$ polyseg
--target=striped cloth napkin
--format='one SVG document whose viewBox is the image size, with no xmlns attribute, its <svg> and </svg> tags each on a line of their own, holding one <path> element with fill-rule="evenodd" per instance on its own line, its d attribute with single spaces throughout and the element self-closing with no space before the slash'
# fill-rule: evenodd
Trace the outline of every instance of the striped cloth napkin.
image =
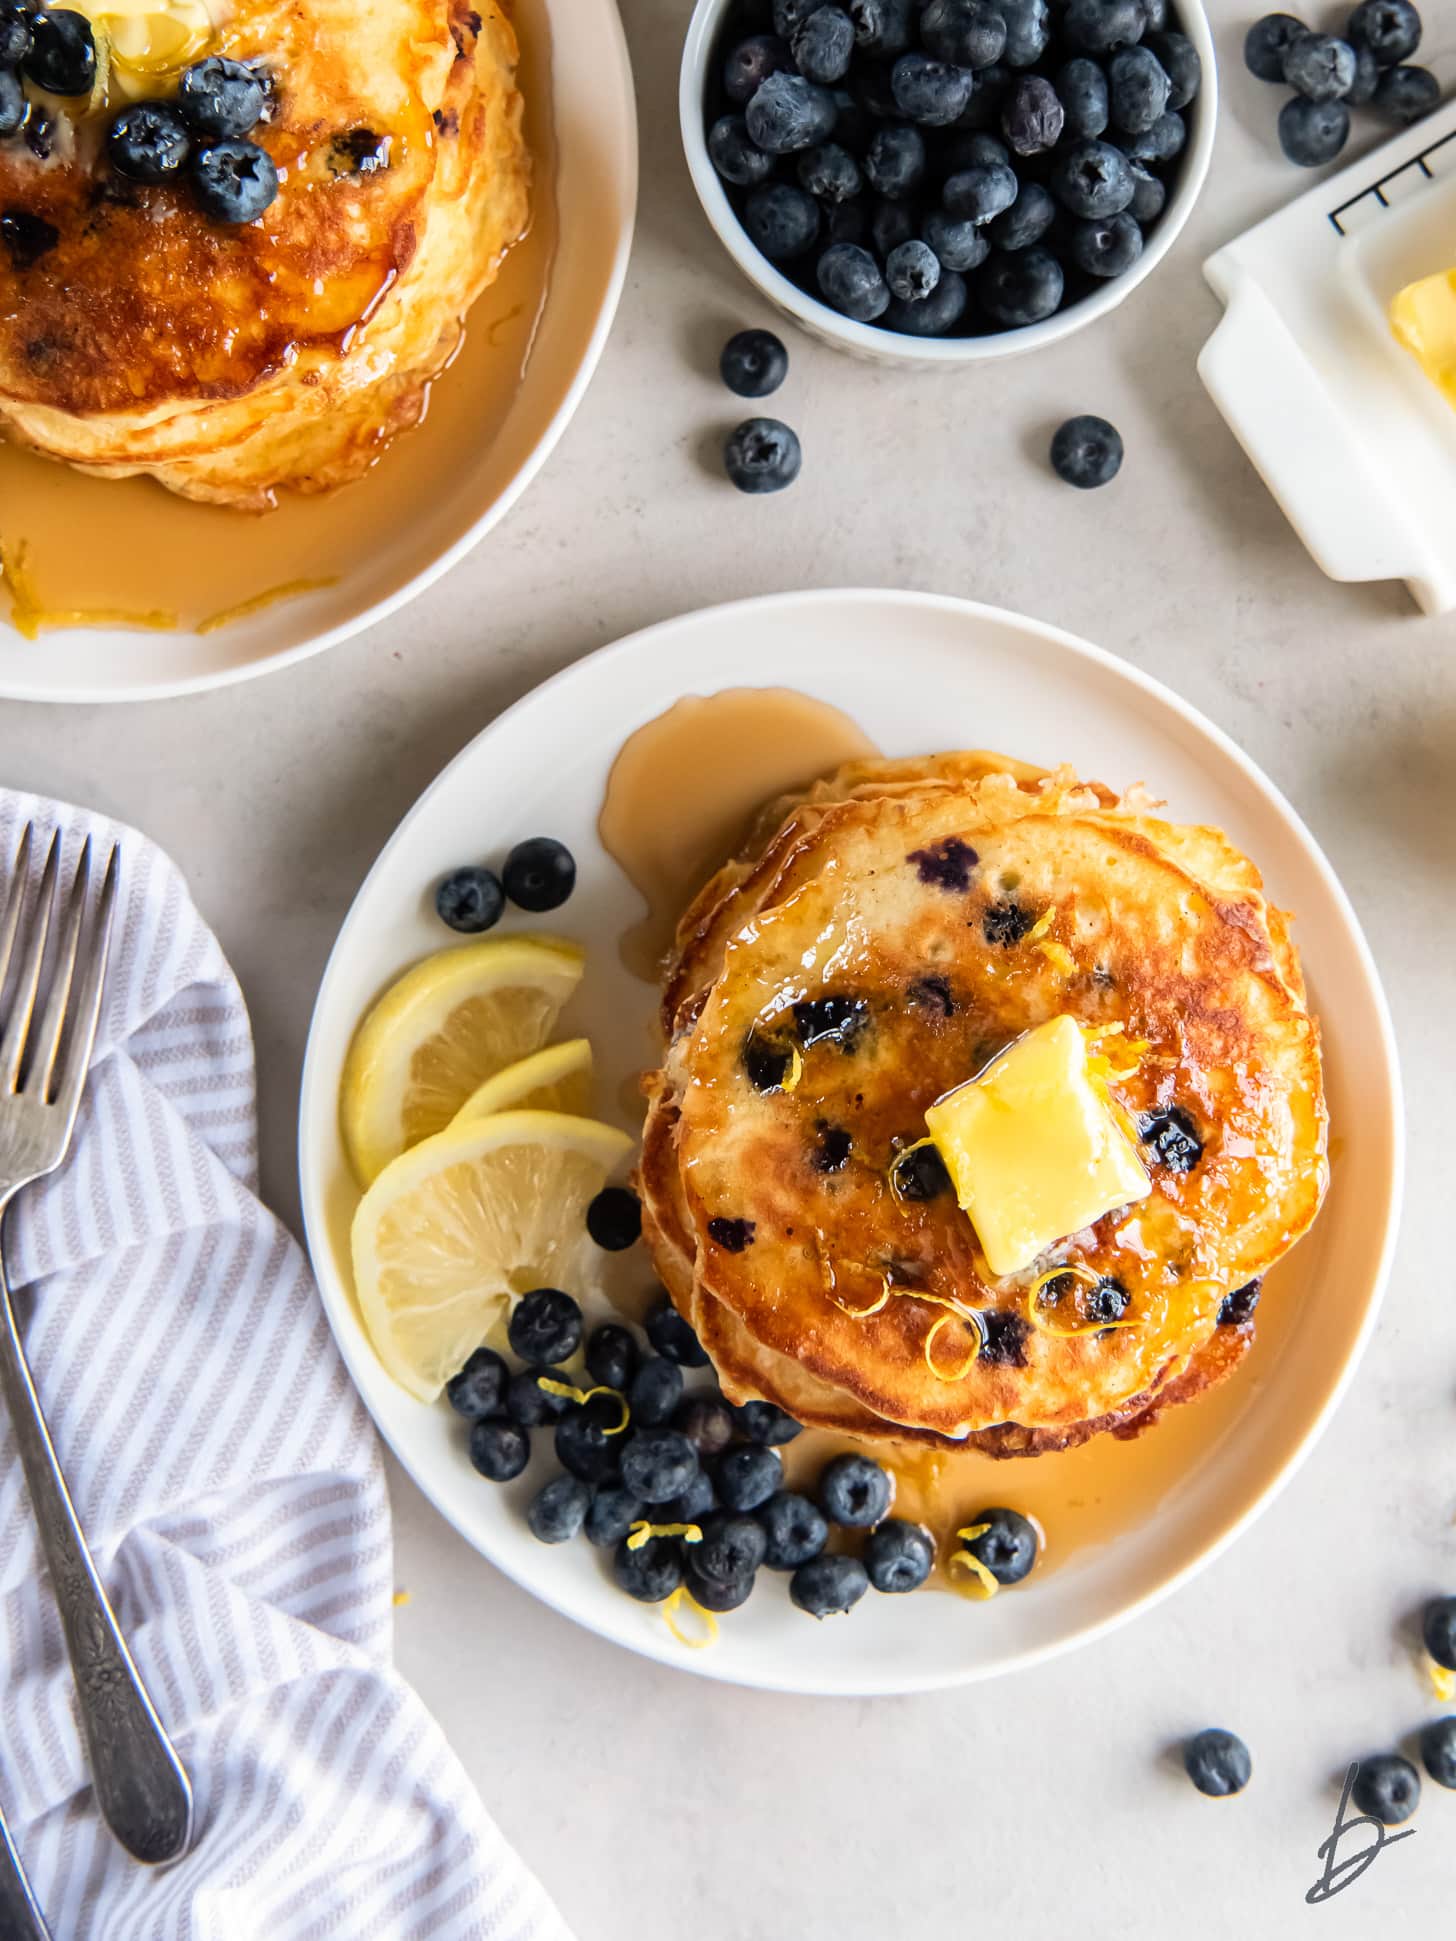
<svg viewBox="0 0 1456 1941">
<path fill-rule="evenodd" d="M 116 939 L 91 1081 L 68 1165 L 16 1205 L 8 1252 L 31 1363 L 68 1479 L 141 1671 L 195 1785 L 198 1837 L 191 1855 L 164 1873 L 139 1868 L 108 1837 L 91 1804 L 66 1658 L 8 1425 L 0 1426 L 0 1799 L 57 1941 L 467 1941 L 568 1941 L 558 1914 L 486 1815 L 436 1724 L 392 1669 L 392 1539 L 382 1468 L 370 1425 L 340 1363 L 301 1249 L 257 1201 L 253 1052 L 247 1012 L 230 969 L 171 862 L 144 839 L 75 810 L 0 790 L 0 878 L 8 871 L 24 821 L 65 828 L 68 859 L 86 835 L 125 843 Z"/>
</svg>

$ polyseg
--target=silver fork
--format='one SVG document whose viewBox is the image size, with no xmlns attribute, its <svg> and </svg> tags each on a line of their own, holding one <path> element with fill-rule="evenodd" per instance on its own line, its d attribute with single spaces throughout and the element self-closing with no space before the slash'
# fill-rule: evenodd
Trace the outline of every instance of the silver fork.
<svg viewBox="0 0 1456 1941">
<path fill-rule="evenodd" d="M 88 838 L 67 892 L 61 892 L 60 835 L 53 837 L 29 923 L 22 922 L 34 830 L 25 829 L 0 922 L 0 1386 L 13 1426 L 74 1673 L 82 1728 L 99 1811 L 118 1841 L 138 1860 L 156 1865 L 179 1858 L 190 1843 L 193 1807 L 190 1783 L 143 1685 L 95 1569 L 43 1417 L 19 1335 L 4 1266 L 4 1218 L 19 1191 L 58 1168 L 69 1149 L 95 1038 L 117 894 L 119 852 L 112 848 L 89 924 L 92 848 Z"/>
</svg>

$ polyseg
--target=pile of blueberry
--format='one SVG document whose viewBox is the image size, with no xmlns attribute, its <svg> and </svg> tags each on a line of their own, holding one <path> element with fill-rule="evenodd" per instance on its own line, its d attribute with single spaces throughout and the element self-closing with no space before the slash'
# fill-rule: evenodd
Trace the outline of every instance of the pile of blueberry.
<svg viewBox="0 0 1456 1941">
<path fill-rule="evenodd" d="M 438 884 L 435 894 L 436 913 L 449 928 L 464 934 L 477 934 L 488 930 L 501 920 L 507 900 L 535 915 L 553 910 L 565 903 L 575 887 L 577 868 L 572 852 L 555 838 L 535 837 L 516 844 L 509 853 L 501 875 L 482 865 L 465 865 L 453 871 Z"/>
<path fill-rule="evenodd" d="M 97 55 L 91 21 L 72 10 L 39 10 L 34 0 L 0 0 L 0 140 L 19 136 L 42 158 L 51 153 L 54 136 L 53 120 L 41 103 L 28 99 L 23 84 L 62 97 L 90 96 L 96 79 Z"/>
<path fill-rule="evenodd" d="M 687 1389 L 687 1375 L 710 1365 L 692 1329 L 664 1295 L 646 1316 L 647 1353 L 628 1326 L 607 1322 L 586 1335 L 580 1306 L 560 1289 L 538 1289 L 521 1298 L 507 1332 L 519 1369 L 489 1348 L 478 1349 L 447 1386 L 448 1401 L 470 1424 L 470 1457 L 478 1472 L 499 1483 L 519 1477 L 530 1460 L 532 1432 L 550 1433 L 560 1471 L 533 1496 L 526 1513 L 531 1532 L 545 1544 L 565 1543 L 580 1534 L 609 1554 L 618 1587 L 640 1602 L 661 1603 L 683 1587 L 703 1610 L 721 1614 L 746 1603 L 763 1568 L 787 1574 L 791 1602 L 816 1619 L 849 1611 L 871 1587 L 895 1595 L 923 1586 L 935 1563 L 935 1542 L 923 1526 L 888 1516 L 893 1490 L 889 1473 L 863 1454 L 842 1454 L 825 1464 L 812 1495 L 786 1490 L 780 1448 L 800 1434 L 800 1425 L 766 1401 L 730 1406 L 713 1388 Z M 1035 1528 L 1015 1511 L 991 1508 L 974 1518 L 984 1528 L 965 1546 L 1001 1585 L 1027 1576 L 1038 1555 Z M 858 1539 L 859 1554 L 830 1546 L 834 1530 Z M 584 1345 L 585 1374 L 579 1383 L 567 1370 Z"/>
<path fill-rule="evenodd" d="M 707 100 L 708 151 L 749 236 L 762 253 L 809 291 L 856 321 L 919 337 L 994 332 L 1038 323 L 1136 263 L 1147 227 L 1158 219 L 1188 134 L 1184 114 L 1199 92 L 1202 66 L 1191 40 L 1171 27 L 1167 0 L 741 0 L 731 17 Z"/>
<path fill-rule="evenodd" d="M 1407 64 L 1421 42 L 1422 20 L 1411 0 L 1361 0 L 1346 20 L 1343 36 L 1313 31 L 1287 12 L 1265 15 L 1249 29 L 1245 43 L 1246 66 L 1260 80 L 1290 86 L 1295 92 L 1279 112 L 1278 134 L 1285 157 L 1299 166 L 1316 167 L 1333 160 L 1343 149 L 1350 133 L 1350 107 L 1365 107 L 1389 122 L 1407 126 L 1429 113 L 1440 101 L 1440 84 L 1428 69 Z"/>
</svg>

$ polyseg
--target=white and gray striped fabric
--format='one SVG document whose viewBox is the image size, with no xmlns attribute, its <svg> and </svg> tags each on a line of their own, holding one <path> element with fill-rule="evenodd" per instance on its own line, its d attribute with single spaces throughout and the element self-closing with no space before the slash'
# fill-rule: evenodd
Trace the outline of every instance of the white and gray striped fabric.
<svg viewBox="0 0 1456 1941">
<path fill-rule="evenodd" d="M 68 1669 L 8 1425 L 0 1430 L 0 1798 L 57 1941 L 467 1941 L 567 1941 L 559 1916 L 488 1818 L 435 1723 L 392 1669 L 392 1547 L 387 1496 L 372 1430 L 339 1360 L 301 1249 L 257 1201 L 253 1044 L 240 990 L 173 865 L 144 839 L 79 812 L 0 790 L 0 876 L 27 820 L 65 829 L 69 857 L 86 835 L 124 842 L 117 936 L 91 1080 L 69 1164 L 15 1207 L 7 1248 L 29 1354 L 62 1462 L 139 1666 L 196 1787 L 198 1840 L 189 1858 L 161 1874 L 138 1868 L 108 1838 L 91 1805 Z"/>
</svg>

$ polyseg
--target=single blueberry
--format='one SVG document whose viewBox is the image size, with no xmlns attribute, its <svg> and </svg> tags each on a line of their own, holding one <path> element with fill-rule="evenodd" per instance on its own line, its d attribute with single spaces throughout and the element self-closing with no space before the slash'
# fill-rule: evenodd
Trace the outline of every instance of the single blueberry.
<svg viewBox="0 0 1456 1941">
<path fill-rule="evenodd" d="M 1104 53 L 1139 41 L 1146 27 L 1146 20 L 1140 0 L 1068 0 L 1062 23 L 1062 31 L 1067 41 L 1077 48 L 1090 53 Z"/>
<path fill-rule="evenodd" d="M 987 1526 L 978 1537 L 963 1541 L 965 1549 L 989 1570 L 999 1584 L 1009 1586 L 1022 1581 L 1036 1564 L 1039 1545 L 1035 1527 L 1024 1515 L 1006 1508 L 993 1508 L 974 1513 L 966 1527 Z"/>
<path fill-rule="evenodd" d="M 472 1421 L 495 1413 L 503 1408 L 509 1372 L 501 1356 L 488 1348 L 482 1347 L 475 1350 L 460 1369 L 446 1384 L 447 1399 L 453 1410 Z"/>
<path fill-rule="evenodd" d="M 728 1510 L 747 1513 L 758 1508 L 781 1488 L 783 1477 L 782 1462 L 774 1449 L 751 1444 L 731 1447 L 719 1456 L 712 1472 L 720 1500 Z"/>
<path fill-rule="evenodd" d="M 30 7 L 21 0 L 0 0 L 0 71 L 14 70 L 19 67 L 29 52 L 32 44 L 32 15 Z"/>
<path fill-rule="evenodd" d="M 1347 105 L 1352 107 L 1368 105 L 1373 98 L 1382 71 L 1376 58 L 1368 47 L 1361 46 L 1355 49 L 1356 61 L 1355 78 L 1343 97 Z"/>
<path fill-rule="evenodd" d="M 946 270 L 961 273 L 977 268 L 990 253 L 989 230 L 965 219 L 957 219 L 944 210 L 934 210 L 926 216 L 922 225 L 925 238 Z M 995 222 L 1006 220 L 1004 215 Z"/>
<path fill-rule="evenodd" d="M 725 442 L 724 463 L 728 479 L 739 491 L 753 495 L 778 492 L 793 484 L 801 469 L 802 449 L 796 433 L 781 421 L 760 417 L 747 420 L 734 429 Z M 741 1222 L 723 1224 L 748 1225 Z"/>
<path fill-rule="evenodd" d="M 838 6 L 822 5 L 809 15 L 795 33 L 791 42 L 794 60 L 801 74 L 809 81 L 823 85 L 831 85 L 843 79 L 848 72 L 855 41 L 854 27 L 848 15 Z"/>
<path fill-rule="evenodd" d="M 834 1522 L 851 1528 L 870 1528 L 882 1520 L 891 1505 L 892 1486 L 888 1472 L 870 1458 L 856 1454 L 845 1454 L 832 1459 L 822 1471 L 817 1484 L 817 1498 L 826 1515 Z"/>
<path fill-rule="evenodd" d="M 1283 83 L 1283 56 L 1292 43 L 1308 31 L 1302 21 L 1288 13 L 1273 13 L 1259 19 L 1248 29 L 1244 44 L 1245 65 L 1255 77 L 1270 83 Z"/>
<path fill-rule="evenodd" d="M 703 1577 L 698 1566 L 697 1553 L 700 1546 L 688 1545 L 685 1552 L 684 1582 L 689 1593 L 702 1609 L 719 1614 L 739 1609 L 752 1594 L 756 1580 L 753 1574 L 726 1583 Z"/>
<path fill-rule="evenodd" d="M 749 135 L 759 148 L 774 154 L 785 154 L 806 148 L 828 139 L 838 118 L 833 98 L 826 90 L 796 74 L 779 71 L 768 76 L 747 104 L 745 118 Z"/>
<path fill-rule="evenodd" d="M 1182 110 L 1196 98 L 1201 88 L 1202 76 L 1201 58 L 1192 41 L 1181 32 L 1155 32 L 1148 35 L 1143 44 L 1150 49 L 1169 80 L 1170 86 L 1167 106 L 1174 110 Z"/>
<path fill-rule="evenodd" d="M 1073 262 L 1086 273 L 1103 278 L 1111 278 L 1122 274 L 1134 264 L 1142 253 L 1143 241 L 1142 231 L 1134 217 L 1126 210 L 1105 218 L 1079 222 L 1073 226 L 1067 250 Z"/>
<path fill-rule="evenodd" d="M 1056 73 L 1054 84 L 1064 108 L 1067 134 L 1083 139 L 1095 139 L 1104 133 L 1111 117 L 1107 76 L 1098 62 L 1086 57 L 1077 57 L 1064 64 Z"/>
<path fill-rule="evenodd" d="M 532 1534 L 542 1543 L 557 1544 L 569 1541 L 581 1531 L 592 1501 L 592 1491 L 586 1483 L 573 1476 L 562 1474 L 549 1481 L 532 1501 L 527 1510 L 527 1521 Z"/>
<path fill-rule="evenodd" d="M 588 1542 L 599 1548 L 613 1548 L 625 1541 L 634 1523 L 644 1520 L 645 1506 L 618 1483 L 606 1482 L 598 1485 L 593 1492 L 591 1504 L 586 1514 L 584 1527 Z"/>
<path fill-rule="evenodd" d="M 503 872 L 503 884 L 507 897 L 521 909 L 531 913 L 543 913 L 560 907 L 571 896 L 576 880 L 576 862 L 570 850 L 558 840 L 547 837 L 535 837 L 516 844 L 508 854 Z"/>
<path fill-rule="evenodd" d="M 1131 169 L 1135 190 L 1128 211 L 1144 229 L 1160 215 L 1165 205 L 1167 191 L 1165 184 L 1141 163 L 1132 163 Z"/>
<path fill-rule="evenodd" d="M 1041 241 L 1056 219 L 1056 205 L 1050 193 L 1039 183 L 1023 181 L 1014 204 L 991 222 L 987 231 L 990 241 L 1000 249 L 1013 251 L 1027 248 Z"/>
<path fill-rule="evenodd" d="M 751 186 L 764 182 L 772 175 L 777 164 L 777 158 L 756 146 L 749 135 L 745 119 L 740 115 L 724 115 L 713 123 L 707 138 L 708 153 L 715 170 L 726 180 L 738 186 Z"/>
<path fill-rule="evenodd" d="M 941 264 L 933 250 L 923 240 L 911 239 L 897 246 L 888 256 L 885 267 L 885 278 L 893 296 L 905 302 L 915 302 L 929 296 L 940 280 Z"/>
<path fill-rule="evenodd" d="M 625 1393 L 628 1389 L 640 1359 L 637 1341 L 628 1328 L 616 1323 L 607 1323 L 596 1328 L 588 1338 L 585 1354 L 586 1369 L 593 1382 Z"/>
<path fill-rule="evenodd" d="M 661 1506 L 657 1518 L 663 1523 L 694 1523 L 699 1524 L 718 1508 L 717 1494 L 711 1476 L 700 1467 L 685 1491 L 680 1496 Z"/>
<path fill-rule="evenodd" d="M 668 1423 L 683 1394 L 683 1372 L 675 1361 L 660 1356 L 646 1359 L 632 1377 L 628 1398 L 632 1421 L 639 1426 L 661 1426 Z"/>
<path fill-rule="evenodd" d="M 1218 1326 L 1240 1326 L 1251 1320 L 1258 1306 L 1262 1288 L 1262 1279 L 1256 1278 L 1227 1294 L 1220 1304 L 1217 1319 Z"/>
<path fill-rule="evenodd" d="M 1371 96 L 1370 106 L 1377 115 L 1399 125 L 1412 124 L 1427 115 L 1440 103 L 1441 91 L 1436 77 L 1425 68 L 1413 66 L 1392 66 L 1383 72 Z"/>
<path fill-rule="evenodd" d="M 93 23 L 84 15 L 71 10 L 50 8 L 31 14 L 30 24 L 31 44 L 22 59 L 21 71 L 35 86 L 53 94 L 70 97 L 90 94 L 96 78 L 97 60 Z"/>
<path fill-rule="evenodd" d="M 558 1289 L 540 1288 L 523 1295 L 512 1310 L 507 1331 L 512 1350 L 524 1361 L 537 1364 L 566 1362 L 581 1344 L 583 1322 L 581 1307 L 571 1296 Z"/>
<path fill-rule="evenodd" d="M 654 1506 L 670 1500 L 688 1488 L 699 1468 L 697 1451 L 687 1437 L 670 1428 L 643 1428 L 625 1437 L 620 1456 L 620 1471 L 623 1485 L 644 1502 Z"/>
<path fill-rule="evenodd" d="M 791 42 L 794 35 L 823 0 L 772 0 L 771 13 L 775 32 L 784 39 Z"/>
<path fill-rule="evenodd" d="M 993 257 L 982 271 L 977 291 L 983 307 L 992 319 L 1008 329 L 1032 325 L 1056 313 L 1064 291 L 1064 275 L 1054 256 L 1040 246 L 1024 250 Z"/>
<path fill-rule="evenodd" d="M 946 127 L 953 123 L 969 104 L 974 83 L 971 71 L 932 58 L 924 53 L 909 52 L 899 57 L 892 70 L 891 87 L 897 106 L 912 122 L 929 127 Z"/>
<path fill-rule="evenodd" d="M 470 1430 L 469 1451 L 471 1463 L 478 1472 L 492 1481 L 503 1482 L 513 1479 L 527 1467 L 530 1454 L 530 1440 L 525 1430 L 502 1418 L 492 1417 L 474 1422 Z"/>
<path fill-rule="evenodd" d="M 553 1424 L 561 1419 L 574 1405 L 570 1396 L 560 1395 L 541 1385 L 544 1380 L 574 1386 L 564 1371 L 551 1365 L 522 1369 L 510 1377 L 505 1390 L 504 1407 L 506 1415 L 519 1426 L 529 1428 Z"/>
<path fill-rule="evenodd" d="M 996 6 L 1006 23 L 1007 35 L 1003 59 L 1011 68 L 1027 68 L 1037 62 L 1046 51 L 1051 37 L 1051 20 L 1046 0 L 996 0 Z"/>
<path fill-rule="evenodd" d="M 897 247 L 915 237 L 919 224 L 915 208 L 906 202 L 887 198 L 877 198 L 872 209 L 870 223 L 870 238 L 875 250 L 883 262 Z"/>
<path fill-rule="evenodd" d="M 1026 1366 L 1025 1345 L 1031 1331 L 1031 1324 L 1018 1312 L 991 1308 L 979 1310 L 982 1338 L 979 1359 L 993 1366 L 1020 1368 Z"/>
<path fill-rule="evenodd" d="M 755 1027 L 749 1031 L 742 1048 L 741 1059 L 746 1077 L 755 1090 L 763 1093 L 781 1089 L 791 1064 L 791 1051 L 788 1045 L 761 1032 Z"/>
<path fill-rule="evenodd" d="M 831 991 L 817 998 L 801 1000 L 793 1005 L 792 1012 L 800 1046 L 806 1050 L 820 1043 L 830 1043 L 849 1053 L 871 1021 L 869 1005 L 862 997 Z"/>
<path fill-rule="evenodd" d="M 1344 98 L 1356 77 L 1356 55 L 1349 43 L 1327 34 L 1306 32 L 1290 42 L 1283 55 L 1283 79 L 1299 94 L 1310 101 L 1323 102 Z"/>
<path fill-rule="evenodd" d="M 881 1593 L 900 1594 L 915 1590 L 925 1583 L 934 1565 L 935 1545 L 929 1531 L 921 1525 L 890 1517 L 871 1532 L 865 1543 L 864 1562 L 871 1585 Z"/>
<path fill-rule="evenodd" d="M 1456 1595 L 1433 1599 L 1424 1609 L 1422 1622 L 1423 1638 L 1427 1652 L 1436 1664 L 1448 1670 L 1456 1670 Z"/>
<path fill-rule="evenodd" d="M 1087 1318 L 1105 1325 L 1117 1322 L 1125 1315 L 1130 1301 L 1129 1293 L 1120 1281 L 1111 1276 L 1104 1276 L 1085 1292 L 1083 1299 L 1083 1310 Z"/>
<path fill-rule="evenodd" d="M 1007 164 L 989 164 L 960 170 L 947 177 L 942 190 L 944 206 L 951 215 L 980 224 L 987 223 L 1015 202 L 1019 186 L 1017 176 Z"/>
<path fill-rule="evenodd" d="M 767 1536 L 759 1521 L 747 1514 L 719 1511 L 707 1517 L 702 1524 L 702 1539 L 691 1550 L 693 1568 L 704 1579 L 722 1585 L 738 1582 L 751 1577 L 766 1559 Z"/>
<path fill-rule="evenodd" d="M 647 1312 L 643 1323 L 650 1342 L 656 1352 L 683 1367 L 700 1368 L 708 1365 L 709 1357 L 702 1348 L 691 1325 L 679 1312 L 669 1296 L 664 1293 Z"/>
<path fill-rule="evenodd" d="M 805 1495 L 780 1491 L 759 1508 L 757 1515 L 766 1537 L 766 1547 L 763 1560 L 771 1569 L 792 1571 L 822 1554 L 828 1539 L 828 1523 L 822 1511 Z"/>
<path fill-rule="evenodd" d="M 450 928 L 465 934 L 476 934 L 492 928 L 504 913 L 505 897 L 501 882 L 494 872 L 482 866 L 463 866 L 445 877 L 436 889 L 435 906 L 440 919 Z"/>
<path fill-rule="evenodd" d="M 1040 74 L 1023 74 L 1013 85 L 1002 102 L 1001 125 L 1010 147 L 1022 157 L 1043 153 L 1055 147 L 1062 134 L 1065 120 L 1065 110 L 1052 82 Z"/>
<path fill-rule="evenodd" d="M 159 102 L 139 102 L 117 114 L 107 134 L 107 157 L 113 169 L 130 179 L 149 184 L 162 184 L 179 178 L 191 154 L 191 135 L 185 122 L 172 106 Z"/>
<path fill-rule="evenodd" d="M 1126 208 L 1133 195 L 1133 183 L 1127 154 L 1100 139 L 1076 142 L 1059 152 L 1052 169 L 1051 186 L 1056 197 L 1072 215 L 1086 219 L 1106 217 Z"/>
<path fill-rule="evenodd" d="M 813 197 L 798 187 L 782 182 L 772 182 L 750 190 L 742 210 L 742 224 L 751 241 L 772 262 L 787 262 L 803 256 L 812 248 L 819 234 L 820 211 Z"/>
<path fill-rule="evenodd" d="M 1253 1768 L 1247 1745 L 1236 1735 L 1223 1729 L 1210 1728 L 1201 1731 L 1185 1743 L 1183 1751 L 1185 1770 L 1199 1792 L 1210 1797 L 1225 1797 L 1238 1793 L 1248 1784 Z"/>
<path fill-rule="evenodd" d="M 927 52 L 940 60 L 973 70 L 985 68 L 1001 60 L 1007 41 L 1007 22 L 997 7 L 982 0 L 930 0 L 919 21 L 920 40 Z"/>
<path fill-rule="evenodd" d="M 857 321 L 867 324 L 882 316 L 890 301 L 890 294 L 875 259 L 861 246 L 835 243 L 820 256 L 816 271 L 819 288 L 829 304 Z"/>
<path fill-rule="evenodd" d="M 1176 1173 L 1187 1173 L 1202 1157 L 1203 1144 L 1194 1121 L 1186 1111 L 1177 1106 L 1167 1106 L 1145 1115 L 1139 1123 L 1139 1135 L 1157 1163 Z"/>
<path fill-rule="evenodd" d="M 1171 80 L 1156 57 L 1148 48 L 1139 45 L 1122 49 L 1114 54 L 1108 66 L 1109 103 L 1112 121 L 1119 130 L 1134 134 L 1145 134 L 1168 109 L 1171 92 Z"/>
<path fill-rule="evenodd" d="M 1381 1754 L 1361 1761 L 1351 1793 L 1352 1800 L 1361 1813 L 1370 1815 L 1388 1826 L 1402 1823 L 1413 1815 L 1420 1803 L 1421 1782 L 1418 1771 L 1410 1761 L 1397 1754 Z"/>
<path fill-rule="evenodd" d="M 582 1406 L 570 1408 L 557 1424 L 554 1433 L 555 1452 L 564 1469 L 588 1483 L 596 1484 L 618 1479 L 622 1444 L 620 1405 L 613 1396 L 595 1397 Z"/>
<path fill-rule="evenodd" d="M 1363 0 L 1351 13 L 1346 25 L 1346 37 L 1354 46 L 1368 48 L 1380 66 L 1387 67 L 1407 61 L 1419 45 L 1422 32 L 1421 16 L 1410 0 Z"/>
<path fill-rule="evenodd" d="M 1159 165 L 1170 163 L 1182 150 L 1187 140 L 1187 127 L 1182 115 L 1170 110 L 1161 115 L 1149 129 L 1134 134 L 1122 133 L 1119 142 L 1122 152 L 1130 162 Z"/>
<path fill-rule="evenodd" d="M 1422 1731 L 1420 1741 L 1422 1760 L 1431 1779 L 1444 1788 L 1456 1789 L 1456 1717 L 1450 1716 L 1428 1723 Z"/>
<path fill-rule="evenodd" d="M 792 69 L 793 59 L 789 44 L 777 34 L 760 33 L 749 36 L 732 47 L 725 58 L 723 70 L 723 92 L 730 101 L 741 106 L 747 103 L 771 73 Z"/>
<path fill-rule="evenodd" d="M 1057 430 L 1051 442 L 1050 457 L 1053 469 L 1063 481 L 1080 489 L 1094 489 L 1108 483 L 1117 476 L 1123 460 L 1124 448 L 1120 434 L 1107 420 L 1085 413 L 1065 421 Z"/>
<path fill-rule="evenodd" d="M 767 1447 L 781 1446 L 794 1440 L 801 1432 L 801 1425 L 794 1418 L 772 1403 L 762 1400 L 754 1399 L 733 1408 L 733 1419 L 739 1432 L 751 1443 Z"/>
<path fill-rule="evenodd" d="M 848 201 L 861 194 L 863 179 L 859 165 L 847 149 L 838 143 L 827 143 L 803 152 L 798 159 L 796 172 L 800 186 L 823 203 L 835 205 Z M 744 395 L 762 395 L 762 393 L 748 393 Z"/>
<path fill-rule="evenodd" d="M 17 134 L 25 122 L 29 105 L 18 75 L 12 70 L 0 66 L 0 139 L 7 139 Z"/>
<path fill-rule="evenodd" d="M 868 53 L 886 57 L 898 54 L 910 46 L 913 38 L 912 0 L 845 0 L 846 8 L 854 25 L 857 45 Z"/>
<path fill-rule="evenodd" d="M 637 1195 L 627 1188 L 611 1186 L 603 1189 L 589 1204 L 586 1216 L 587 1232 L 597 1246 L 608 1252 L 623 1252 L 640 1240 L 642 1229 L 642 1207 Z"/>
<path fill-rule="evenodd" d="M 230 224 L 244 224 L 258 219 L 277 197 L 279 185 L 276 168 L 269 154 L 250 141 L 238 140 L 213 143 L 198 149 L 192 159 L 192 180 L 195 197 L 205 213 L 217 221 Z"/>
<path fill-rule="evenodd" d="M 267 79 L 257 68 L 219 56 L 211 56 L 184 71 L 178 84 L 177 107 L 191 127 L 210 140 L 240 138 L 249 135 L 262 117 L 268 101 Z"/>
<path fill-rule="evenodd" d="M 853 1151 L 853 1136 L 847 1128 L 820 1121 L 817 1125 L 818 1139 L 812 1153 L 810 1162 L 816 1172 L 827 1175 L 842 1172 L 847 1165 Z"/>
<path fill-rule="evenodd" d="M 882 196 L 897 198 L 909 195 L 924 177 L 927 157 L 924 140 L 918 129 L 907 125 L 892 123 L 877 129 L 864 158 L 864 173 L 872 188 Z"/>
<path fill-rule="evenodd" d="M 619 1587 L 639 1602 L 660 1603 L 681 1585 L 683 1577 L 682 1547 L 672 1538 L 651 1537 L 637 1549 L 630 1549 L 626 1541 L 620 1543 L 613 1556 L 613 1575 Z"/>
<path fill-rule="evenodd" d="M 672 1414 L 672 1427 L 690 1442 L 701 1459 L 716 1456 L 733 1440 L 735 1425 L 734 1413 L 722 1398 L 712 1393 L 686 1395 Z"/>
<path fill-rule="evenodd" d="M 870 1587 L 864 1564 L 850 1556 L 824 1554 L 812 1559 L 795 1569 L 790 1581 L 790 1597 L 795 1606 L 818 1619 L 849 1612 Z"/>
</svg>

